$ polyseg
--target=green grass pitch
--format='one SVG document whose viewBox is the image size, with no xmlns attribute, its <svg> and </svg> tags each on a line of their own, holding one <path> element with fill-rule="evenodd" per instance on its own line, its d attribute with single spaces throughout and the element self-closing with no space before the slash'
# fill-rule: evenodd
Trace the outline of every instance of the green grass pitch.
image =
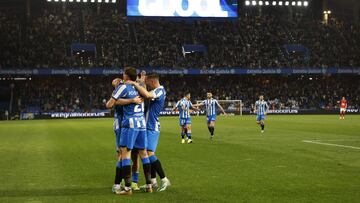
<svg viewBox="0 0 360 203">
<path fill-rule="evenodd" d="M 166 192 L 149 194 L 135 193 L 130 197 L 117 196 L 111 193 L 115 168 L 114 136 L 112 129 L 112 119 L 41 120 L 0 122 L 0 202 L 152 202 L 302 202 L 360 202 L 360 116 L 348 115 L 345 120 L 338 120 L 337 115 L 315 116 L 268 116 L 265 132 L 262 136 L 253 116 L 218 117 L 214 142 L 210 141 L 204 117 L 193 117 L 193 144 L 181 144 L 177 117 L 161 117 L 162 131 L 157 154 L 162 163 L 166 173 L 173 185 Z M 314 141 L 318 143 L 307 143 L 302 140 Z M 144 182 L 142 174 L 139 179 Z"/>
</svg>

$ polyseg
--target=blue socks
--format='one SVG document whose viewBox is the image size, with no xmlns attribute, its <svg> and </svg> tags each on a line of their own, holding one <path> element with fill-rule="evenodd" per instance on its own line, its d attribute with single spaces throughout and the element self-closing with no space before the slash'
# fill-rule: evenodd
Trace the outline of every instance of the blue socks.
<svg viewBox="0 0 360 203">
<path fill-rule="evenodd" d="M 138 180 L 139 172 L 136 172 L 132 174 L 132 182 L 138 183 Z"/>
<path fill-rule="evenodd" d="M 191 133 L 187 133 L 187 136 L 190 140 L 191 138 Z"/>
<path fill-rule="evenodd" d="M 157 159 L 158 158 L 154 155 L 153 155 L 149 157 L 150 163 L 154 163 Z"/>
</svg>

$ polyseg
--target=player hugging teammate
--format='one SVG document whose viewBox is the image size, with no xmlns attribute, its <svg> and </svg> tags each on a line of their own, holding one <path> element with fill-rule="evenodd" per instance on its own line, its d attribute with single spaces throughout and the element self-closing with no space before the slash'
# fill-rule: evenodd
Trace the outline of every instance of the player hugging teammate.
<svg viewBox="0 0 360 203">
<path fill-rule="evenodd" d="M 156 180 L 156 173 L 158 173 L 161 179 L 161 185 L 157 191 L 163 191 L 170 185 L 170 181 L 166 178 L 160 162 L 155 155 L 155 153 L 160 133 L 160 125 L 158 118 L 163 107 L 166 93 L 164 88 L 160 86 L 158 76 L 154 74 L 150 75 L 145 80 L 149 86 L 154 91 L 148 92 L 146 89 L 136 82 L 137 78 L 137 73 L 135 68 L 126 68 L 123 75 L 124 83 L 114 81 L 112 85 L 116 86 L 112 96 L 106 104 L 107 108 L 111 108 L 115 107 L 115 122 L 114 127 L 116 135 L 116 143 L 119 150 L 118 160 L 116 170 L 115 183 L 113 187 L 113 192 L 122 195 L 131 195 L 132 191 L 131 182 L 132 184 L 131 173 L 131 155 L 133 150 L 137 149 L 142 161 L 146 185 L 141 187 L 146 192 L 151 193 L 154 189 L 158 187 Z M 140 95 L 147 99 L 151 99 L 146 114 L 146 120 L 144 114 L 144 103 L 140 97 Z M 125 182 L 125 186 L 121 188 L 120 183 L 123 178 Z"/>
</svg>

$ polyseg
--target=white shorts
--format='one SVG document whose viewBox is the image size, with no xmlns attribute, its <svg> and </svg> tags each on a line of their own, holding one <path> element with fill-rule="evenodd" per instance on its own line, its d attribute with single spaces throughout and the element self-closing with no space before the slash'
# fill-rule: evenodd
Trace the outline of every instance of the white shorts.
<svg viewBox="0 0 360 203">
<path fill-rule="evenodd" d="M 346 110 L 346 108 L 340 108 L 340 112 L 345 112 Z"/>
</svg>

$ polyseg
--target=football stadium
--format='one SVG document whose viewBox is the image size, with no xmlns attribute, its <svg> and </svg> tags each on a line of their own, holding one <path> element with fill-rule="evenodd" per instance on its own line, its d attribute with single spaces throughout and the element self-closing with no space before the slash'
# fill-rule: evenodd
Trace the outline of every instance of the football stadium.
<svg viewBox="0 0 360 203">
<path fill-rule="evenodd" d="M 360 203 L 360 1 L 356 0 L 86 0 L 0 0 L 0 202 L 232 202 L 260 203 L 269 202 L 342 202 Z"/>
</svg>

